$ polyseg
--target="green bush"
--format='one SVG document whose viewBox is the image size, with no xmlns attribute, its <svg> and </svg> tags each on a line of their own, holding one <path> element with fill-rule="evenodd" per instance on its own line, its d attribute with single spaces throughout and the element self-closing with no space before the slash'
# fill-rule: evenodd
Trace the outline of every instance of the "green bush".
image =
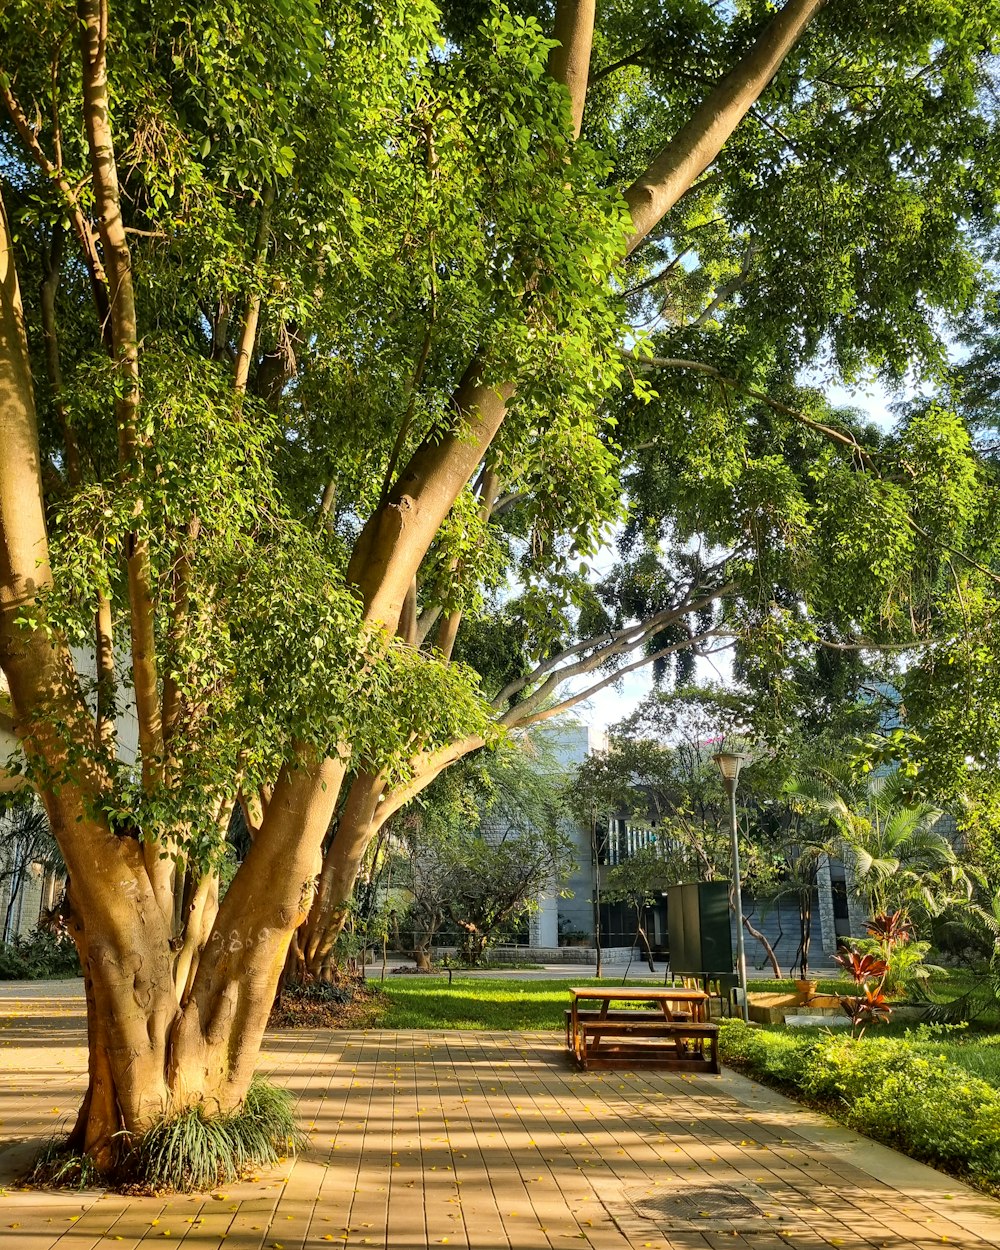
<svg viewBox="0 0 1000 1250">
<path fill-rule="evenodd" d="M 906 944 L 896 944 L 888 955 L 888 970 L 884 985 L 885 993 L 892 997 L 897 997 L 919 986 L 925 986 L 930 977 L 945 974 L 945 969 L 927 962 L 927 956 L 931 950 L 931 943 L 923 941 L 913 941 Z M 885 947 L 882 942 L 866 939 L 855 939 L 851 941 L 852 949 L 881 958 L 885 956 Z"/>
<path fill-rule="evenodd" d="M 1000 1091 L 939 1052 L 935 1032 L 924 1027 L 904 1036 L 854 1039 L 844 1035 L 821 1034 L 818 1038 L 750 1029 L 740 1021 L 726 1021 L 721 1034 L 721 1050 L 724 1061 L 806 1098 L 859 1132 L 995 1191 L 1000 1185 Z"/>
<path fill-rule="evenodd" d="M 17 937 L 7 945 L 0 945 L 0 980 L 29 980 L 82 975 L 76 948 L 69 938 L 58 939 L 51 932 L 44 930 L 35 930 L 26 935 Z"/>
</svg>

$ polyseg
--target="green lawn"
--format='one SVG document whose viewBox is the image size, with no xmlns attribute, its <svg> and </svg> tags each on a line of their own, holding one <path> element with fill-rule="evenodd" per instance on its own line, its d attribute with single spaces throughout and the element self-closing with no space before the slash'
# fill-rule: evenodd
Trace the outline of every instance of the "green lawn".
<svg viewBox="0 0 1000 1250">
<path fill-rule="evenodd" d="M 469 977 L 455 976 L 450 986 L 446 977 L 426 976 L 399 976 L 386 979 L 383 988 L 392 1003 L 380 1021 L 380 1027 L 391 1029 L 469 1029 L 486 1031 L 557 1029 L 563 1026 L 563 1012 L 569 1004 L 569 980 Z M 585 985 L 608 983 L 582 978 L 571 983 Z"/>
<path fill-rule="evenodd" d="M 547 979 L 454 976 L 451 986 L 445 976 L 413 976 L 389 976 L 381 986 L 392 1003 L 380 1021 L 380 1026 L 389 1029 L 423 1029 L 530 1030 L 563 1028 L 563 1011 L 569 1004 L 569 985 L 618 985 L 611 978 Z M 789 990 L 795 988 L 792 981 L 750 981 L 750 990 Z M 822 992 L 837 992 L 845 987 L 833 981 L 819 983 Z M 630 978 L 629 985 L 661 985 L 659 979 Z"/>
</svg>

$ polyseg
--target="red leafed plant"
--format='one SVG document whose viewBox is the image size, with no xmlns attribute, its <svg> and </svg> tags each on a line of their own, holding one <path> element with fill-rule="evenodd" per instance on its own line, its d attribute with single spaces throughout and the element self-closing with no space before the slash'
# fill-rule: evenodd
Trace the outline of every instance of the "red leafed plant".
<svg viewBox="0 0 1000 1250">
<path fill-rule="evenodd" d="M 836 961 L 849 972 L 856 984 L 862 985 L 870 978 L 883 978 L 888 970 L 888 963 L 879 957 L 871 954 L 863 954 L 852 949 L 834 957 Z"/>
<path fill-rule="evenodd" d="M 912 932 L 909 918 L 902 910 L 890 913 L 880 913 L 866 922 L 865 927 L 870 936 L 885 946 L 887 955 L 894 946 L 907 944 L 911 940 Z"/>
<path fill-rule="evenodd" d="M 892 1010 L 885 996 L 884 989 L 889 970 L 889 960 L 893 949 L 911 941 L 910 921 L 903 911 L 878 914 L 866 923 L 866 931 L 882 946 L 880 955 L 847 950 L 834 958 L 849 973 L 859 989 L 858 994 L 841 998 L 841 1005 L 852 1022 L 852 1036 L 860 1039 L 869 1023 L 888 1020 Z"/>
<path fill-rule="evenodd" d="M 861 994 L 841 999 L 842 1006 L 852 1021 L 852 1036 L 859 1039 L 869 1023 L 888 1020 L 892 1009 L 886 999 L 881 985 L 872 986 L 865 983 Z"/>
</svg>

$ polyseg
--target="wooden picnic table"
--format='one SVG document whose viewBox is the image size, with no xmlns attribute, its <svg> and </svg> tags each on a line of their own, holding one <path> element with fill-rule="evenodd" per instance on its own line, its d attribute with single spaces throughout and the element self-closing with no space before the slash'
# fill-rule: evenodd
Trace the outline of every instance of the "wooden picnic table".
<svg viewBox="0 0 1000 1250">
<path fill-rule="evenodd" d="M 718 1072 L 717 1026 L 706 1022 L 706 1005 L 711 997 L 703 990 L 695 988 L 600 986 L 570 988 L 571 1005 L 567 1015 L 567 1048 L 581 1066 L 654 1066 L 686 1069 L 694 1065 Z M 611 1009 L 613 1003 L 629 1004 L 643 1003 L 653 1010 Z M 711 1044 L 711 1059 L 704 1056 L 704 1043 L 707 1039 Z M 599 1010 L 580 1010 L 581 1003 L 599 1005 Z"/>
</svg>

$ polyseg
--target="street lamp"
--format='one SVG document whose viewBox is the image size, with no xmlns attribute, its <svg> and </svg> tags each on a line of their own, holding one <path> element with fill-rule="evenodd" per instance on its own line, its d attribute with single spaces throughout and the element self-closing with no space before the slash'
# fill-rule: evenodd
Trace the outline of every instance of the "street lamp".
<svg viewBox="0 0 1000 1250">
<path fill-rule="evenodd" d="M 738 780 L 741 767 L 750 757 L 744 753 L 721 751 L 712 756 L 721 773 L 724 786 L 730 798 L 730 813 L 734 899 L 736 915 L 737 965 L 741 997 L 742 1015 L 745 1022 L 749 1022 L 745 952 L 743 934 L 743 921 L 736 799 Z"/>
</svg>

